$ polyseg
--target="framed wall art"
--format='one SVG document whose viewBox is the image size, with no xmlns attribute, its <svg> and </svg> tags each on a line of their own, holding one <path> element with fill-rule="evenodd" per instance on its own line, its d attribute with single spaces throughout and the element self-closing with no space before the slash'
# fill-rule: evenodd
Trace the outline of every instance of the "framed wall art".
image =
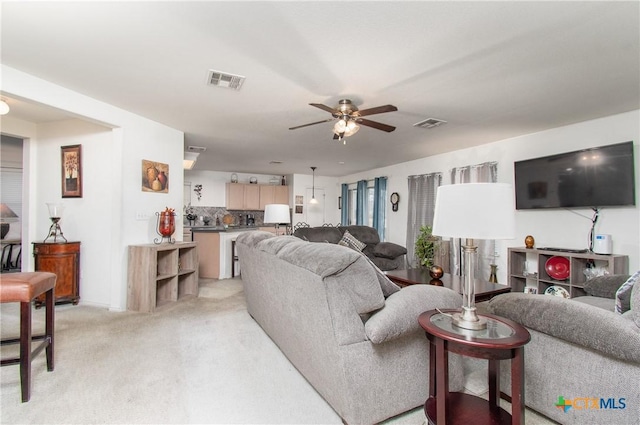
<svg viewBox="0 0 640 425">
<path fill-rule="evenodd" d="M 72 145 L 70 146 L 62 146 L 61 150 L 62 194 L 63 198 L 82 198 L 82 179 L 81 154 L 81 145 Z"/>
<path fill-rule="evenodd" d="M 143 192 L 169 193 L 169 165 L 163 163 L 146 160 L 142 160 L 141 181 L 142 185 L 141 186 Z"/>
<path fill-rule="evenodd" d="M 295 205 L 295 213 L 298 214 L 302 214 L 303 212 L 303 206 L 301 205 Z"/>
<path fill-rule="evenodd" d="M 295 205 L 302 205 L 304 204 L 303 200 L 305 198 L 301 195 L 296 195 L 295 198 Z"/>
</svg>

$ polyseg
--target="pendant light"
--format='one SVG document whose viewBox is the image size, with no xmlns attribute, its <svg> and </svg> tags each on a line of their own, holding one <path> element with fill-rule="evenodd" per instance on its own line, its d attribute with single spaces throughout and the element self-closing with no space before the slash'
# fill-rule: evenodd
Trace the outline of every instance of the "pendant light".
<svg viewBox="0 0 640 425">
<path fill-rule="evenodd" d="M 316 204 L 319 202 L 318 201 L 315 197 L 315 171 L 316 167 L 314 166 L 310 167 L 312 170 L 312 176 L 313 174 L 312 181 L 312 197 L 310 201 L 310 204 Z"/>
</svg>

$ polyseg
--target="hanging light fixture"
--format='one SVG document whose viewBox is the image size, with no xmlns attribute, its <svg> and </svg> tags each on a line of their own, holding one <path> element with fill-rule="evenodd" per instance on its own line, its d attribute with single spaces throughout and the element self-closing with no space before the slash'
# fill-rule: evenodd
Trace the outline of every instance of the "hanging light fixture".
<svg viewBox="0 0 640 425">
<path fill-rule="evenodd" d="M 310 204 L 316 204 L 319 202 L 318 201 L 315 197 L 315 171 L 316 167 L 314 166 L 310 167 L 312 170 L 312 176 L 313 174 L 312 181 L 312 197 L 310 201 L 309 200 Z"/>
<path fill-rule="evenodd" d="M 353 135 L 359 131 L 360 127 L 352 118 L 351 120 L 349 116 L 344 116 L 339 120 L 338 120 L 334 126 L 333 130 L 336 135 L 338 135 L 340 140 Z"/>
</svg>

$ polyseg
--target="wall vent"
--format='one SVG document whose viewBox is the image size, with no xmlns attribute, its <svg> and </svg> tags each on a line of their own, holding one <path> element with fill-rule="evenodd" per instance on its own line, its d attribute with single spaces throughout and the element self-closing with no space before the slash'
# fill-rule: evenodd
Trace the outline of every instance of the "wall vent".
<svg viewBox="0 0 640 425">
<path fill-rule="evenodd" d="M 447 121 L 442 120 L 433 118 L 429 118 L 414 124 L 413 126 L 416 127 L 429 129 L 434 128 L 447 123 Z"/>
<path fill-rule="evenodd" d="M 188 152 L 202 153 L 202 152 L 206 151 L 206 147 L 192 146 L 188 146 L 187 149 Z"/>
<path fill-rule="evenodd" d="M 238 90 L 240 90 L 245 79 L 245 76 L 236 75 L 219 71 L 213 70 L 209 70 L 207 84 L 210 85 Z"/>
</svg>

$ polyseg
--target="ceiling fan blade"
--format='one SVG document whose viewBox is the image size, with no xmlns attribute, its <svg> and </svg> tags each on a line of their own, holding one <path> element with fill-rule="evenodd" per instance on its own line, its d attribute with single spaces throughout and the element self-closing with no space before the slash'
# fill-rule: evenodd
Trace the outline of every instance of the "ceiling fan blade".
<svg viewBox="0 0 640 425">
<path fill-rule="evenodd" d="M 336 113 L 335 109 L 325 105 L 321 104 L 313 103 L 308 104 L 310 105 L 319 108 L 323 110 L 332 114 Z"/>
<path fill-rule="evenodd" d="M 370 127 L 387 132 L 392 132 L 394 131 L 396 127 L 373 121 L 366 119 L 361 118 L 357 118 L 356 121 L 358 124 Z"/>
<path fill-rule="evenodd" d="M 396 107 L 392 105 L 385 105 L 381 106 L 357 111 L 356 115 L 361 116 L 365 116 L 382 113 L 389 112 L 397 111 L 397 107 Z"/>
<path fill-rule="evenodd" d="M 316 122 L 306 124 L 293 127 L 289 128 L 289 130 L 293 130 L 309 126 L 327 122 L 331 121 L 335 118 L 330 118 L 328 119 Z"/>
</svg>

